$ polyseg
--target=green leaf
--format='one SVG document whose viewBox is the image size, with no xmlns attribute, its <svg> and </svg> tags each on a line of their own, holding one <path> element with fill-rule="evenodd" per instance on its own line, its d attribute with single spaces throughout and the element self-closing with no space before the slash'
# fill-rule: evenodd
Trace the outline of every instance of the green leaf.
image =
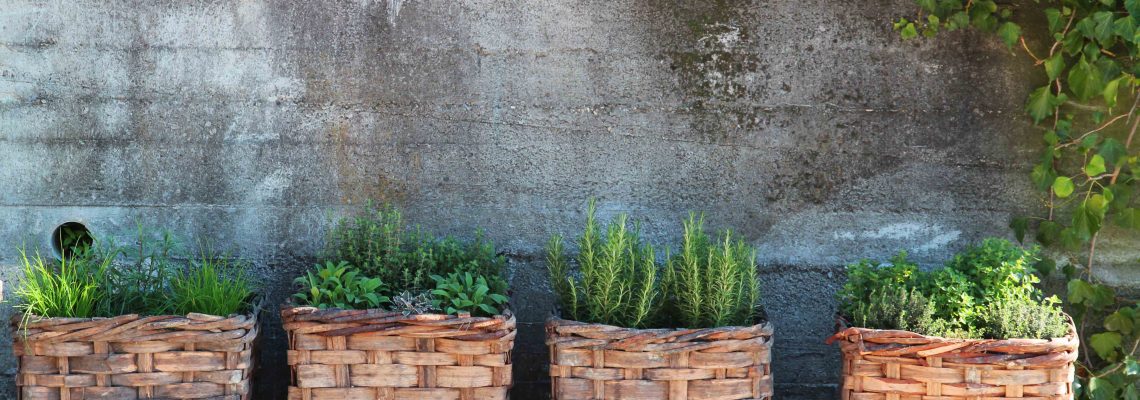
<svg viewBox="0 0 1140 400">
<path fill-rule="evenodd" d="M 1095 95 L 1103 93 L 1103 78 L 1099 69 L 1095 68 L 1087 62 L 1086 57 L 1082 57 L 1077 65 L 1070 69 L 1068 80 L 1070 92 L 1074 94 L 1080 101 L 1085 101 Z"/>
<path fill-rule="evenodd" d="M 1119 310 L 1105 318 L 1104 325 L 1105 329 L 1115 332 L 1118 332 L 1123 335 L 1130 335 L 1133 331 L 1134 325 L 1134 321 L 1132 317 L 1126 313 Z"/>
<path fill-rule="evenodd" d="M 1115 393 L 1117 389 L 1110 381 L 1109 379 L 1100 377 L 1093 377 L 1089 379 L 1089 384 L 1088 391 L 1092 400 L 1115 400 L 1116 398 Z"/>
<path fill-rule="evenodd" d="M 947 28 L 950 30 L 953 30 L 965 28 L 969 26 L 970 17 L 966 11 L 959 11 L 948 18 Z"/>
<path fill-rule="evenodd" d="M 1077 279 L 1069 280 L 1067 287 L 1067 299 L 1070 303 L 1077 304 L 1084 304 L 1091 303 L 1095 295 L 1093 287 L 1087 282 Z"/>
<path fill-rule="evenodd" d="M 1131 16 L 1140 18 L 1140 0 L 1125 0 L 1124 5 L 1127 10 L 1131 15 Z"/>
<path fill-rule="evenodd" d="M 1120 79 L 1115 79 L 1117 80 L 1112 80 L 1107 83 L 1103 91 L 1103 96 L 1108 107 L 1113 107 L 1116 105 L 1117 97 L 1119 91 L 1119 87 Z"/>
<path fill-rule="evenodd" d="M 998 34 L 1002 41 L 1006 44 L 1008 48 L 1012 50 L 1013 46 L 1017 43 L 1021 35 L 1021 27 L 1014 23 L 1010 22 L 1004 22 L 998 30 Z"/>
<path fill-rule="evenodd" d="M 1111 7 L 1115 5 L 1115 0 L 1100 0 L 1101 3 L 1107 6 Z"/>
<path fill-rule="evenodd" d="M 1043 257 L 1041 260 L 1034 264 L 1034 268 L 1040 275 L 1045 277 L 1049 276 L 1052 272 L 1056 270 L 1056 261 L 1051 258 L 1047 257 Z"/>
<path fill-rule="evenodd" d="M 1129 376 L 1135 376 L 1140 375 L 1140 365 L 1133 356 L 1130 356 L 1125 359 L 1124 364 L 1125 366 L 1124 373 Z"/>
<path fill-rule="evenodd" d="M 930 13 L 934 13 L 937 8 L 937 4 L 935 0 L 916 0 L 916 2 L 925 12 Z"/>
<path fill-rule="evenodd" d="M 1048 22 L 1049 31 L 1054 33 L 1061 32 L 1065 25 L 1066 21 L 1062 18 L 1060 10 L 1053 8 L 1049 8 L 1044 11 L 1047 18 Z M 1140 1 L 1140 0 L 1133 0 L 1136 1 Z"/>
<path fill-rule="evenodd" d="M 1111 47 L 1113 40 L 1114 30 L 1115 26 L 1113 13 L 1109 11 L 1100 11 L 1093 14 L 1091 18 L 1095 23 L 1093 30 L 1093 37 L 1104 47 Z"/>
<path fill-rule="evenodd" d="M 1123 144 L 1113 138 L 1106 138 L 1100 147 L 1099 154 L 1106 161 L 1116 166 L 1123 164 L 1127 156 L 1127 150 Z"/>
<path fill-rule="evenodd" d="M 1028 219 L 1024 217 L 1015 217 L 1011 219 L 1009 227 L 1014 230 L 1015 236 L 1019 242 L 1024 242 L 1024 237 L 1026 232 L 1028 228 Z"/>
<path fill-rule="evenodd" d="M 1084 168 L 1085 174 L 1090 177 L 1095 177 L 1105 173 L 1106 172 L 1105 161 L 1101 155 L 1097 154 L 1092 157 L 1089 162 Z"/>
<path fill-rule="evenodd" d="M 1062 176 L 1055 178 L 1055 179 L 1052 185 L 1053 192 L 1060 198 L 1065 198 L 1072 194 L 1075 189 L 1075 187 L 1071 179 L 1067 177 Z"/>
<path fill-rule="evenodd" d="M 1031 178 L 1038 190 L 1047 190 L 1054 181 L 1055 175 L 1052 170 L 1051 164 L 1046 164 L 1044 163 L 1035 165 L 1031 174 Z"/>
<path fill-rule="evenodd" d="M 1043 120 L 1053 115 L 1056 108 L 1065 102 L 1065 96 L 1058 96 L 1053 94 L 1050 87 L 1047 85 L 1034 90 L 1030 95 L 1027 101 L 1026 110 L 1034 120 L 1035 123 L 1039 123 Z"/>
<path fill-rule="evenodd" d="M 1137 385 L 1134 383 L 1126 386 L 1124 393 L 1123 400 L 1140 400 L 1140 389 L 1137 389 Z"/>
<path fill-rule="evenodd" d="M 1047 221 L 1049 220 L 1040 222 L 1037 231 L 1036 240 L 1045 246 L 1051 246 L 1059 241 L 1061 229 L 1060 225 L 1053 221 Z"/>
<path fill-rule="evenodd" d="M 1114 29 L 1113 27 L 1114 34 L 1126 40 L 1130 40 L 1135 37 L 1136 31 L 1136 19 L 1131 16 L 1125 16 L 1118 19 L 1114 22 Z"/>
<path fill-rule="evenodd" d="M 1050 82 L 1058 78 L 1066 66 L 1061 52 L 1057 52 L 1057 53 L 1043 62 Z"/>
<path fill-rule="evenodd" d="M 1118 349 L 1121 345 L 1122 335 L 1116 332 L 1103 332 L 1101 333 L 1092 335 L 1089 340 L 1091 345 L 1095 351 L 1097 355 L 1103 359 L 1112 361 L 1118 353 Z"/>
</svg>

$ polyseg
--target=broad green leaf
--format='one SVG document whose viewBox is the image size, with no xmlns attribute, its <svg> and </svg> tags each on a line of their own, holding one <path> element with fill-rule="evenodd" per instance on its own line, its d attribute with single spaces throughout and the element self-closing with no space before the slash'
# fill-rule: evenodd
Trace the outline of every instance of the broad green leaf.
<svg viewBox="0 0 1140 400">
<path fill-rule="evenodd" d="M 1095 23 L 1093 31 L 1093 37 L 1103 46 L 1110 47 L 1113 42 L 1115 25 L 1114 14 L 1109 11 L 1100 11 L 1095 13 L 1091 17 Z"/>
<path fill-rule="evenodd" d="M 1140 389 L 1137 389 L 1137 384 L 1133 383 L 1126 385 L 1123 396 L 1123 400 L 1140 400 Z"/>
<path fill-rule="evenodd" d="M 1065 97 L 1054 95 L 1051 90 L 1050 86 L 1046 85 L 1038 88 L 1031 93 L 1026 104 L 1026 110 L 1034 120 L 1035 123 L 1039 123 L 1043 120 L 1053 115 L 1057 107 L 1064 103 Z"/>
<path fill-rule="evenodd" d="M 1123 164 L 1124 160 L 1127 156 L 1127 150 L 1123 144 L 1113 138 L 1106 138 L 1100 146 L 1099 155 L 1103 157 L 1104 160 L 1116 166 Z"/>
<path fill-rule="evenodd" d="M 1044 61 L 1044 65 L 1050 82 L 1058 78 L 1065 67 L 1064 59 L 1062 53 L 1059 52 Z"/>
<path fill-rule="evenodd" d="M 1053 221 L 1042 221 L 1038 226 L 1037 231 L 1036 240 L 1045 246 L 1051 246 L 1059 241 L 1061 229 L 1060 225 Z"/>
<path fill-rule="evenodd" d="M 922 9 L 928 13 L 934 13 L 937 9 L 937 2 L 934 0 L 916 0 L 916 2 Z"/>
<path fill-rule="evenodd" d="M 1049 31 L 1054 33 L 1059 32 L 1063 29 L 1066 22 L 1066 20 L 1062 19 L 1061 13 L 1059 9 L 1053 8 L 1049 8 L 1044 11 L 1048 21 Z"/>
<path fill-rule="evenodd" d="M 1016 217 L 1011 220 L 1009 227 L 1014 230 L 1015 236 L 1019 242 L 1024 242 L 1024 237 L 1026 232 L 1028 228 L 1028 219 L 1024 217 Z"/>
<path fill-rule="evenodd" d="M 1093 348 L 1098 356 L 1106 360 L 1112 360 L 1118 352 L 1122 339 L 1121 334 L 1116 332 L 1103 332 L 1091 336 L 1089 340 L 1090 344 Z M 1095 393 L 1095 388 L 1092 389 Z"/>
<path fill-rule="evenodd" d="M 1017 42 L 1021 35 L 1021 27 L 1014 23 L 1010 22 L 1004 22 L 998 30 L 998 35 L 1007 46 L 1007 48 L 1012 49 Z"/>
<path fill-rule="evenodd" d="M 1131 16 L 1125 16 L 1117 19 L 1114 23 L 1114 34 L 1127 40 L 1133 38 L 1136 33 L 1136 19 Z"/>
<path fill-rule="evenodd" d="M 970 19 L 968 13 L 964 11 L 959 11 L 948 18 L 947 26 L 949 30 L 953 30 L 965 28 L 969 26 Z"/>
<path fill-rule="evenodd" d="M 1124 5 L 1127 10 L 1131 16 L 1140 18 L 1140 0 L 1125 0 Z"/>
<path fill-rule="evenodd" d="M 1113 107 L 1116 105 L 1119 88 L 1120 80 L 1121 79 L 1112 80 L 1107 82 L 1103 91 L 1103 96 L 1108 107 Z"/>
<path fill-rule="evenodd" d="M 1086 57 L 1081 57 L 1080 61 L 1070 71 L 1068 77 L 1069 89 L 1080 101 L 1085 101 L 1095 95 L 1103 93 L 1103 78 L 1100 70 L 1088 63 Z"/>
<path fill-rule="evenodd" d="M 1077 279 L 1069 280 L 1067 287 L 1067 299 L 1070 303 L 1077 304 L 1082 304 L 1091 303 L 1095 294 L 1092 286 L 1087 282 Z"/>
<path fill-rule="evenodd" d="M 1038 190 L 1044 190 L 1048 189 L 1055 179 L 1055 175 L 1052 171 L 1051 165 L 1043 164 L 1036 164 L 1030 176 Z"/>
<path fill-rule="evenodd" d="M 1129 335 L 1133 332 L 1134 322 L 1132 317 L 1121 312 L 1122 311 L 1117 311 L 1105 318 L 1104 325 L 1105 329 L 1115 332 L 1118 332 L 1123 335 Z"/>
<path fill-rule="evenodd" d="M 1052 272 L 1056 270 L 1056 261 L 1049 257 L 1043 257 L 1041 260 L 1034 264 L 1034 268 L 1041 276 L 1045 277 L 1049 276 Z"/>
<path fill-rule="evenodd" d="M 913 23 L 907 23 L 901 30 L 900 35 L 902 39 L 907 40 L 912 39 L 918 36 L 918 33 L 916 27 Z"/>
<path fill-rule="evenodd" d="M 1084 168 L 1085 174 L 1090 177 L 1095 177 L 1105 173 L 1106 171 L 1105 160 L 1101 155 L 1097 154 L 1092 157 L 1089 162 Z"/>
<path fill-rule="evenodd" d="M 1075 189 L 1074 185 L 1071 179 L 1067 177 L 1062 176 L 1055 178 L 1055 179 L 1052 185 L 1053 192 L 1060 198 L 1065 198 L 1072 194 Z"/>
<path fill-rule="evenodd" d="M 1093 377 L 1089 379 L 1088 389 L 1091 400 L 1117 400 L 1115 395 L 1117 388 L 1111 382 L 1109 379 L 1100 377 Z"/>
</svg>

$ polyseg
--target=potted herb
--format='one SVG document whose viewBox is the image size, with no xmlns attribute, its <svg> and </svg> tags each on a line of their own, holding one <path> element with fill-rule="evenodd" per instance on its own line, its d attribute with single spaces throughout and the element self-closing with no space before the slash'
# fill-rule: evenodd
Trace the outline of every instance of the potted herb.
<svg viewBox="0 0 1140 400">
<path fill-rule="evenodd" d="M 1035 285 L 1039 280 L 1033 269 L 1038 260 L 1036 248 L 1025 249 L 1001 239 L 989 239 L 956 256 L 941 269 L 923 272 L 901 252 L 885 266 L 865 260 L 847 267 L 848 280 L 838 295 L 841 305 L 841 323 L 850 326 L 829 339 L 829 343 L 839 341 L 843 357 L 842 399 L 926 397 L 945 399 L 1016 398 L 1069 399 L 1073 394 L 1073 362 L 1077 357 L 1078 340 L 1071 322 L 1059 307 L 1056 297 L 1046 298 Z"/>
<path fill-rule="evenodd" d="M 754 249 L 726 231 L 715 241 L 704 231 L 703 218 L 693 215 L 684 223 L 684 242 L 676 254 L 667 254 L 662 268 L 653 247 L 642 242 L 636 225 L 631 226 L 626 215 L 619 215 L 605 228 L 596 221 L 594 201 L 589 202 L 585 230 L 577 242 L 578 255 L 572 260 L 565 255 L 563 240 L 557 235 L 549 242 L 547 259 L 553 288 L 558 296 L 563 318 L 553 317 L 547 322 L 547 340 L 551 356 L 552 394 L 558 400 L 627 398 L 648 399 L 769 399 L 772 395 L 770 363 L 771 326 L 760 321 L 759 290 Z"/>
<path fill-rule="evenodd" d="M 507 307 L 507 284 L 503 276 L 505 258 L 496 255 L 493 245 L 479 236 L 469 244 L 450 238 L 437 238 L 416 228 L 407 228 L 398 209 L 386 206 L 377 208 L 370 207 L 364 216 L 342 219 L 330 234 L 323 262 L 297 279 L 299 291 L 281 313 L 289 341 L 288 362 L 293 372 L 288 398 L 297 399 L 507 399 L 511 382 L 511 353 L 516 332 L 516 320 Z"/>
<path fill-rule="evenodd" d="M 113 398 L 117 399 L 216 398 L 248 399 L 250 395 L 251 353 L 257 333 L 257 309 L 250 301 L 253 294 L 251 280 L 245 275 L 243 263 L 205 249 L 195 256 L 178 252 L 169 234 L 154 242 L 140 229 L 138 246 L 130 249 L 95 240 L 92 245 L 64 246 L 59 262 L 21 251 L 23 275 L 15 290 L 21 314 L 12 319 L 14 351 L 18 359 L 17 383 L 20 398 L 29 400 Z"/>
</svg>

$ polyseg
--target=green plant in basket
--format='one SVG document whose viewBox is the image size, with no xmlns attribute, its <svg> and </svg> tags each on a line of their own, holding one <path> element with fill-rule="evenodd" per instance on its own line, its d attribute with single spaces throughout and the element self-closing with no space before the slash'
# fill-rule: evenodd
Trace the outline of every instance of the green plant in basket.
<svg viewBox="0 0 1140 400">
<path fill-rule="evenodd" d="M 335 263 L 327 262 L 323 266 L 317 265 L 314 270 L 307 272 L 304 276 L 294 279 L 301 288 L 293 297 L 302 304 L 320 308 L 363 309 L 377 308 L 389 302 L 389 297 L 379 294 L 385 289 L 382 281 L 378 278 L 365 277 L 346 262 Z"/>
<path fill-rule="evenodd" d="M 680 251 L 672 257 L 668 257 L 662 280 L 663 299 L 668 303 L 662 307 L 673 312 L 664 314 L 676 321 L 664 321 L 664 326 L 679 323 L 683 327 L 706 327 L 750 325 L 755 323 L 760 295 L 759 282 L 756 272 L 756 250 L 741 240 L 733 241 L 731 230 L 723 231 L 721 239 L 714 243 L 704 229 L 704 217 L 695 213 L 690 213 L 689 219 L 683 223 L 684 234 Z"/>
<path fill-rule="evenodd" d="M 470 272 L 461 273 L 452 273 L 445 277 L 437 275 L 430 276 L 436 283 L 436 288 L 431 293 L 435 296 L 434 304 L 436 308 L 450 314 L 465 312 L 475 316 L 491 316 L 499 314 L 501 306 L 509 300 L 505 295 L 493 292 L 486 278 L 480 275 L 475 275 Z"/>
<path fill-rule="evenodd" d="M 246 265 L 243 261 L 231 259 L 224 255 L 216 254 L 208 248 L 203 247 L 198 258 L 188 268 L 173 275 L 170 281 L 172 305 L 172 312 L 176 314 L 201 313 L 224 316 L 243 311 L 248 307 L 248 300 L 253 291 L 251 281 L 246 272 Z"/>
<path fill-rule="evenodd" d="M 21 248 L 20 253 L 21 266 L 23 273 L 14 292 L 21 301 L 15 306 L 26 316 L 85 318 L 100 316 L 101 306 L 105 301 L 107 295 L 103 285 L 114 257 L 99 257 L 89 252 L 69 252 L 56 264 L 38 255 L 30 256 Z"/>
</svg>

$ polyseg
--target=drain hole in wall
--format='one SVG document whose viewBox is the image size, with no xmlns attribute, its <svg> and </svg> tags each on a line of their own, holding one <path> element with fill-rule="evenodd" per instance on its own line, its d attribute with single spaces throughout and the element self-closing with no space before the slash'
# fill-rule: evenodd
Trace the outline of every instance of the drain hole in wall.
<svg viewBox="0 0 1140 400">
<path fill-rule="evenodd" d="M 57 258 L 71 257 L 75 252 L 89 248 L 93 245 L 94 239 L 89 230 L 86 226 L 78 222 L 66 222 L 55 229 L 52 234 L 52 247 Z"/>
</svg>

